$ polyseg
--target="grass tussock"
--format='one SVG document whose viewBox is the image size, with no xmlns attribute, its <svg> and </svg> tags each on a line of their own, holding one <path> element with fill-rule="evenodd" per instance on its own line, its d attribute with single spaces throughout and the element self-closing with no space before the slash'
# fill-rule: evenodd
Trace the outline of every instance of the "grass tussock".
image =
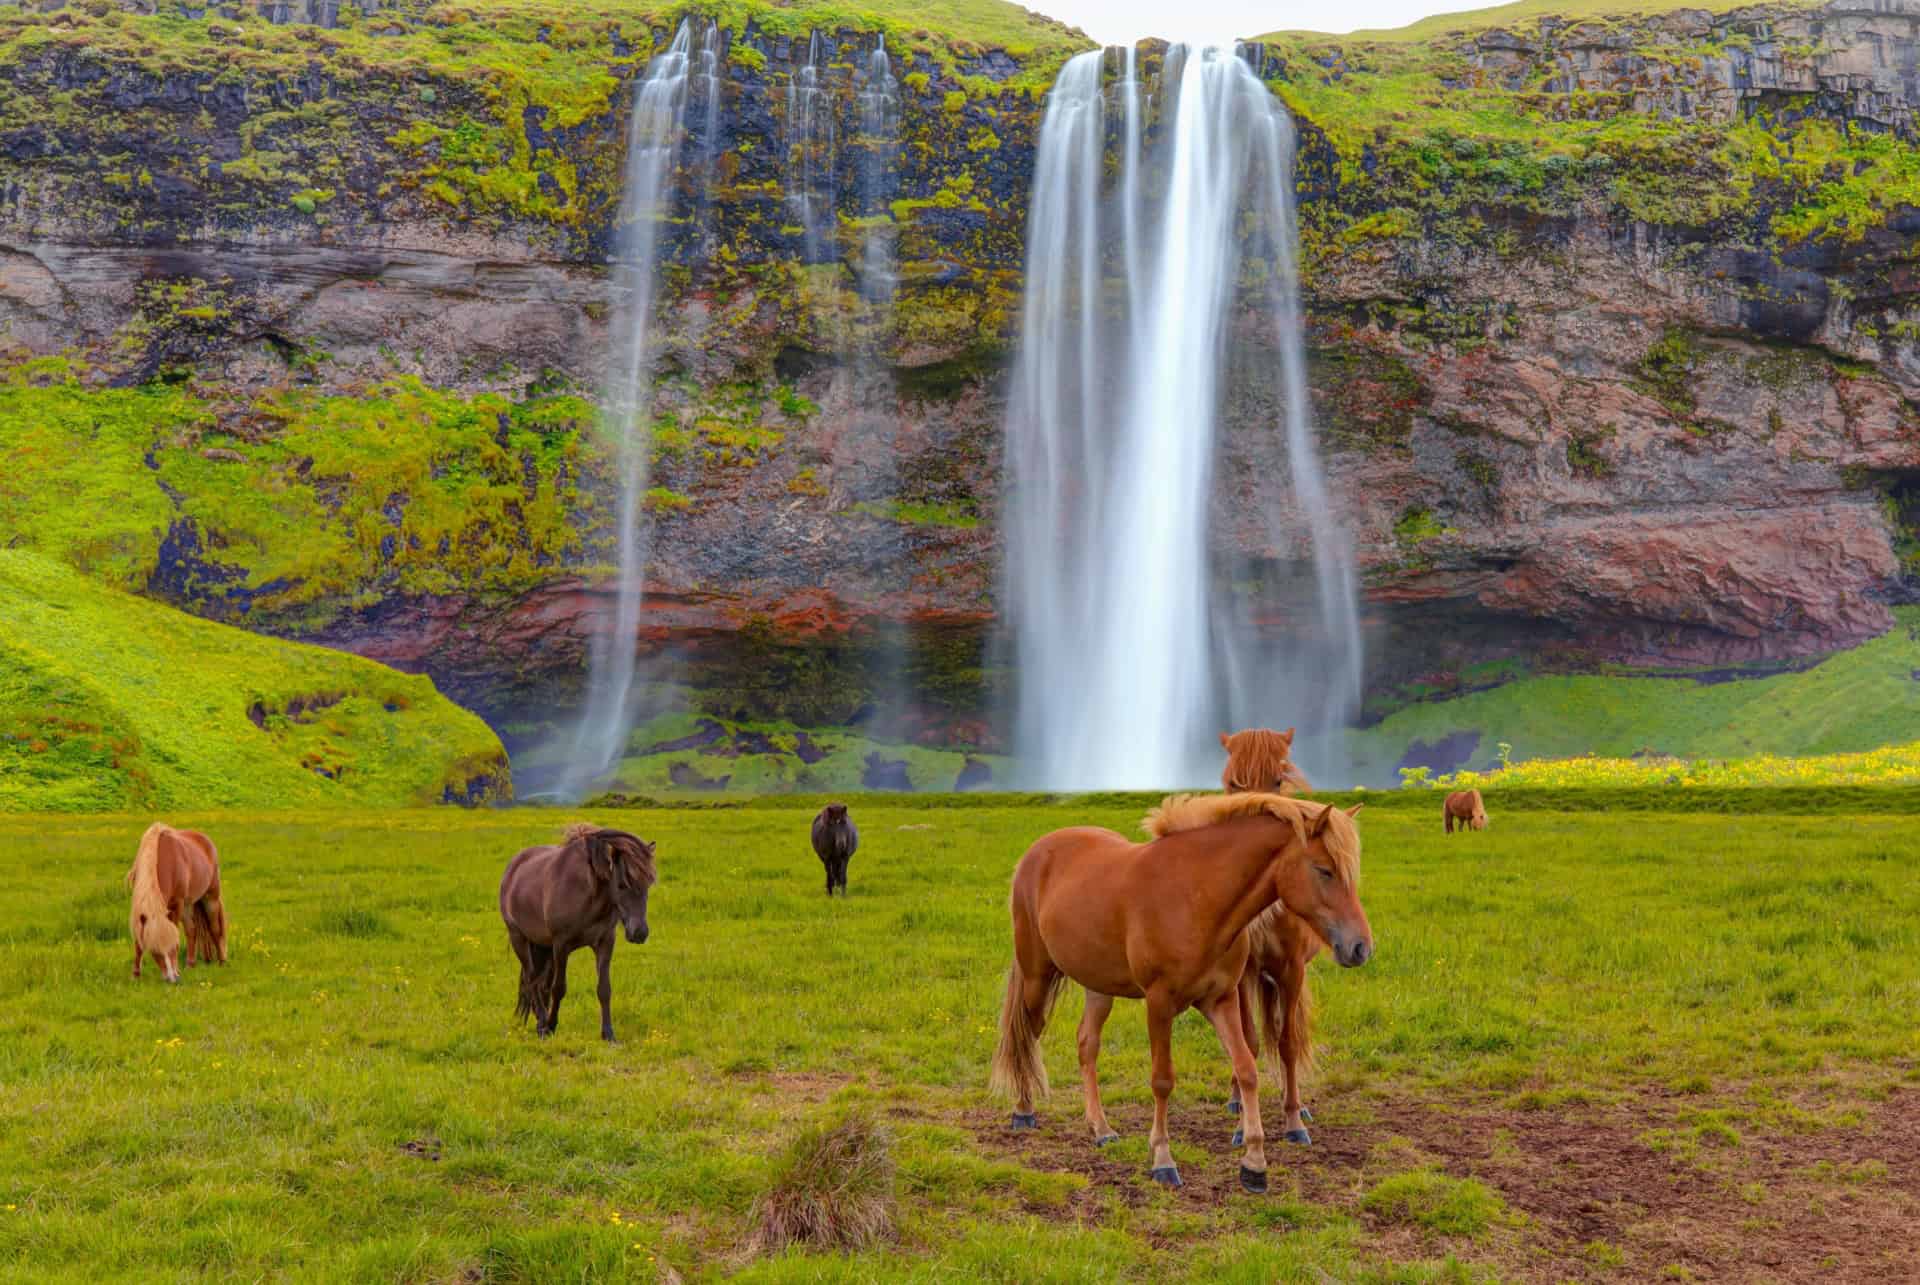
<svg viewBox="0 0 1920 1285">
<path fill-rule="evenodd" d="M 778 1253 L 791 1246 L 856 1251 L 890 1242 L 895 1231 L 895 1171 L 890 1134 L 869 1115 L 857 1112 L 834 1123 L 810 1126 L 797 1137 L 781 1159 L 769 1189 L 754 1206 L 749 1247 L 753 1253 Z"/>
<path fill-rule="evenodd" d="M 1361 1200 L 1362 1208 L 1386 1220 L 1418 1226 L 1446 1235 L 1478 1236 L 1505 1216 L 1505 1206 L 1499 1195 L 1476 1179 L 1454 1179 L 1434 1168 L 1421 1168 L 1397 1174 L 1380 1182 Z"/>
</svg>

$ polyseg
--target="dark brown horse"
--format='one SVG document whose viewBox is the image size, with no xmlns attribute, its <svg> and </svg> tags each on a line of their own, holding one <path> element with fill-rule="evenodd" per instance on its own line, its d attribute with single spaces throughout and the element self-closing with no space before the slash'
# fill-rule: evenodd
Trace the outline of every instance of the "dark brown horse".
<svg viewBox="0 0 1920 1285">
<path fill-rule="evenodd" d="M 177 829 L 156 821 L 143 835 L 134 862 L 125 879 L 132 894 L 129 925 L 135 948 L 132 976 L 141 977 L 143 954 L 153 953 L 168 982 L 178 982 L 181 964 L 190 968 L 197 962 L 227 962 L 227 924 L 222 900 L 217 852 L 210 838 L 199 832 Z M 181 949 L 181 927 L 185 928 L 185 947 Z"/>
<path fill-rule="evenodd" d="M 1081 826 L 1045 835 L 1028 850 L 1016 869 L 1010 901 L 1014 951 L 993 1062 L 993 1083 L 1015 1099 L 1014 1128 L 1034 1128 L 1033 1097 L 1048 1087 L 1038 1042 L 1059 989 L 1070 978 L 1098 995 L 1145 998 L 1153 1065 L 1152 1177 L 1167 1185 L 1180 1185 L 1167 1132 L 1167 1105 L 1174 1082 L 1170 1043 L 1172 1020 L 1189 1006 L 1205 1012 L 1231 1055 L 1246 1115 L 1241 1181 L 1250 1192 L 1267 1189 L 1256 1058 L 1245 1037 L 1240 984 L 1248 962 L 1247 927 L 1276 901 L 1312 922 L 1345 967 L 1363 964 L 1372 954 L 1371 931 L 1357 895 L 1359 836 L 1349 813 L 1272 794 L 1169 798 L 1145 820 L 1153 841 L 1137 845 L 1108 830 Z M 1097 1045 L 1082 1041 L 1080 1053 L 1086 1116 L 1098 1143 L 1114 1138 L 1098 1101 Z"/>
<path fill-rule="evenodd" d="M 586 946 L 595 952 L 603 1039 L 612 1042 L 610 966 L 617 927 L 623 927 L 630 943 L 645 943 L 649 934 L 647 912 L 649 892 L 656 879 L 654 845 L 623 831 L 578 824 L 569 827 L 560 844 L 531 847 L 519 853 L 507 867 L 500 888 L 500 910 L 521 968 L 516 1017 L 534 1016 L 538 1035 L 552 1034 L 566 989 L 567 960 L 573 951 Z"/>
</svg>

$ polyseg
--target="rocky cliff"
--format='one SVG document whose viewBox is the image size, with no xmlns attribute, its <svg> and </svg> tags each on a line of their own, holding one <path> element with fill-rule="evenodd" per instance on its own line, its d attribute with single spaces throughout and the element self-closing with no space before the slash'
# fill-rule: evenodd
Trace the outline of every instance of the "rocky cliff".
<svg viewBox="0 0 1920 1285">
<path fill-rule="evenodd" d="M 331 643 L 418 670 L 522 740 L 577 696 L 587 636 L 608 613 L 609 469 L 592 425 L 610 308 L 604 266 L 634 81 L 689 6 L 591 0 L 555 11 L 529 3 L 91 4 L 0 9 L 1 526 L 93 572 L 214 617 Z M 1246 51 L 1299 120 L 1303 244 L 1318 428 L 1365 567 L 1374 707 L 1532 667 L 1735 667 L 1795 662 L 1884 632 L 1911 570 L 1920 505 L 1920 282 L 1914 116 L 1920 3 L 1844 3 L 1585 19 L 1465 17 L 1377 37 L 1270 36 Z M 1079 37 L 993 0 L 937 6 L 942 17 L 861 18 L 830 3 L 705 5 L 721 24 L 718 109 L 684 148 L 664 289 L 647 640 L 711 709 L 824 724 L 857 718 L 883 683 L 913 690 L 926 739 L 988 746 L 1004 361 L 1017 332 L 1024 220 L 1044 88 Z M 1278 567 L 1297 557 L 1260 467 L 1274 397 L 1261 317 L 1248 315 L 1229 355 L 1234 416 L 1217 523 L 1220 541 Z M 880 26 L 895 57 L 904 123 L 889 169 L 900 279 L 891 307 L 861 297 L 853 66 Z M 788 89 L 817 29 L 839 130 L 829 217 L 796 198 Z M 905 675 L 878 659 L 904 633 Z"/>
</svg>

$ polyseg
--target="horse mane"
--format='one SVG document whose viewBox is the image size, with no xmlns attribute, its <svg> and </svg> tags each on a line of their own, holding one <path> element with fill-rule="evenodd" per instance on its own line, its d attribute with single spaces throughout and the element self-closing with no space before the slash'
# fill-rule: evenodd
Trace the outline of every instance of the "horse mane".
<svg viewBox="0 0 1920 1285">
<path fill-rule="evenodd" d="M 1293 782 L 1304 788 L 1310 788 L 1305 778 L 1291 762 L 1291 737 L 1269 729 L 1260 728 L 1243 730 L 1221 738 L 1228 757 L 1222 772 L 1222 788 L 1228 792 L 1270 792 L 1275 781 L 1288 782 L 1282 792 L 1290 792 Z"/>
<path fill-rule="evenodd" d="M 1327 827 L 1321 838 L 1340 878 L 1351 886 L 1358 886 L 1360 847 L 1358 830 L 1349 814 L 1329 804 L 1316 803 L 1273 793 L 1240 793 L 1217 795 L 1171 795 L 1142 819 L 1142 829 L 1154 839 L 1220 824 L 1246 816 L 1270 815 L 1291 825 L 1300 841 L 1306 842 L 1306 826 L 1326 814 Z"/>
<path fill-rule="evenodd" d="M 596 842 L 604 843 L 621 855 L 631 873 L 650 886 L 658 880 L 654 858 L 650 847 L 635 834 L 582 822 L 569 824 L 563 834 L 563 845 L 579 842 L 586 846 Z"/>
<path fill-rule="evenodd" d="M 131 919 L 136 926 L 143 917 L 149 926 L 159 921 L 168 921 L 168 905 L 159 885 L 159 849 L 161 841 L 172 832 L 164 822 L 152 823 L 142 836 L 133 866 L 128 871 L 125 881 L 132 892 Z"/>
</svg>

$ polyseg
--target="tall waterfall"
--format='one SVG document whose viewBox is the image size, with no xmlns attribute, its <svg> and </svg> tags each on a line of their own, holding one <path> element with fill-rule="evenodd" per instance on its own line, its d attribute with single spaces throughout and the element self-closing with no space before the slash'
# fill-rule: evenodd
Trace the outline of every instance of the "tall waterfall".
<svg viewBox="0 0 1920 1285">
<path fill-rule="evenodd" d="M 597 632 L 591 642 L 589 689 L 561 786 L 563 794 L 578 796 L 620 758 L 632 726 L 632 701 L 648 539 L 642 504 L 648 481 L 652 387 L 652 322 L 662 227 L 668 217 L 676 158 L 686 129 L 692 87 L 702 89 L 706 119 L 700 142 L 703 159 L 712 155 L 717 138 L 719 34 L 712 26 L 694 27 L 691 19 L 681 23 L 669 47 L 652 61 L 636 94 L 628 129 L 625 177 L 612 260 L 615 309 L 603 410 L 616 442 L 620 484 L 616 521 L 619 577 L 613 626 Z"/>
<path fill-rule="evenodd" d="M 1247 65 L 1229 49 L 1171 47 L 1154 94 L 1126 50 L 1111 85 L 1107 52 L 1078 55 L 1057 76 L 1042 124 L 1028 229 L 1024 320 L 1008 411 L 1005 585 L 1017 680 L 1013 741 L 1027 783 L 1043 789 L 1152 788 L 1203 784 L 1219 772 L 1217 732 L 1243 726 L 1301 726 L 1296 755 L 1316 780 L 1343 784 L 1336 731 L 1359 703 L 1361 646 L 1351 546 L 1334 513 L 1311 431 L 1297 281 L 1292 120 Z M 1227 527 L 1231 497 L 1215 481 L 1229 431 L 1241 452 L 1253 441 L 1249 487 L 1260 502 L 1272 555 L 1264 569 L 1237 565 Z M 1276 331 L 1260 369 L 1227 371 L 1230 358 L 1243 363 L 1249 321 L 1266 313 Z M 1248 382 L 1274 390 L 1255 422 L 1242 393 Z"/>
</svg>

